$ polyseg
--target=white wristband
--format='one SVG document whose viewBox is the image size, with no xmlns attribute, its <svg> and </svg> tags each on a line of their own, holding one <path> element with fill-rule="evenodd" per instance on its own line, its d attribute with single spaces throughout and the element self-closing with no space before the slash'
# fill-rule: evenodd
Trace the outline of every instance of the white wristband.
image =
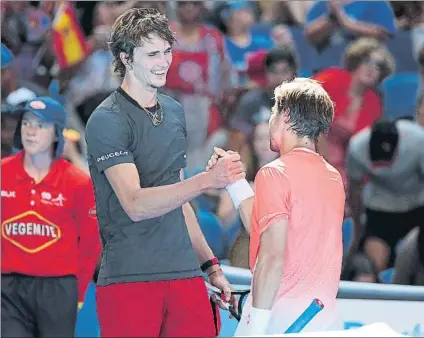
<svg viewBox="0 0 424 338">
<path fill-rule="evenodd" d="M 227 190 L 232 200 L 236 210 L 238 208 L 242 201 L 254 196 L 254 192 L 250 185 L 247 181 L 246 179 L 241 179 L 227 186 L 226 187 L 226 191 Z"/>
<path fill-rule="evenodd" d="M 249 335 L 254 336 L 264 335 L 267 333 L 267 329 L 270 321 L 271 315 L 271 311 L 264 309 L 259 309 L 252 306 L 248 315 L 247 324 L 247 331 Z"/>
</svg>

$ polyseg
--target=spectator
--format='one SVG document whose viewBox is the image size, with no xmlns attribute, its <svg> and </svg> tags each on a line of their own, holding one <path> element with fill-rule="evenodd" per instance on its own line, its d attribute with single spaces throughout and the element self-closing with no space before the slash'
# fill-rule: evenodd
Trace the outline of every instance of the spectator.
<svg viewBox="0 0 424 338">
<path fill-rule="evenodd" d="M 382 104 L 379 94 L 376 89 L 383 79 L 394 71 L 394 61 L 386 47 L 375 39 L 367 38 L 360 38 L 349 45 L 344 56 L 344 69 L 334 68 L 327 69 L 313 76 L 316 80 L 320 81 L 335 103 L 335 117 L 327 137 L 319 141 L 319 151 L 340 173 L 346 185 L 346 178 L 344 170 L 346 148 L 352 135 L 369 126 L 382 116 Z"/>
<path fill-rule="evenodd" d="M 298 1 L 278 1 L 260 0 L 259 5 L 262 13 L 261 16 L 261 22 L 267 22 L 275 24 L 282 24 L 292 26 L 304 25 L 306 21 L 306 15 L 309 9 L 315 1 L 310 0 Z"/>
<path fill-rule="evenodd" d="M 422 225 L 421 227 L 417 227 L 410 231 L 401 244 L 398 250 L 396 260 L 394 265 L 395 271 L 393 278 L 393 284 L 414 285 L 419 285 L 424 286 L 424 228 Z"/>
<path fill-rule="evenodd" d="M 13 140 L 14 132 L 20 118 L 19 114 L 13 114 L 12 106 L 6 104 L 2 104 L 1 107 L 1 158 L 4 158 L 13 154 L 15 151 L 13 147 Z"/>
<path fill-rule="evenodd" d="M 103 25 L 94 27 L 92 36 L 90 38 L 93 47 L 93 51 L 74 71 L 65 91 L 65 95 L 68 102 L 75 107 L 84 124 L 86 123 L 90 115 L 93 110 L 86 109 L 86 103 L 91 109 L 92 105 L 88 102 L 98 96 L 102 96 L 104 100 L 109 94 L 119 86 L 120 81 L 119 77 L 114 74 L 110 66 L 112 56 L 107 47 L 107 41 L 110 27 Z"/>
<path fill-rule="evenodd" d="M 393 122 L 381 119 L 357 134 L 350 140 L 347 154 L 346 171 L 348 178 L 348 198 L 351 209 L 354 230 L 352 243 L 349 251 L 350 255 L 358 249 L 363 249 L 366 255 L 373 261 L 378 273 L 394 265 L 395 249 L 401 239 L 424 219 L 424 147 L 424 129 L 413 121 L 401 119 Z M 362 205 L 365 210 L 366 222 L 363 230 L 361 222 Z M 363 195 L 364 181 L 367 181 L 367 193 Z"/>
<path fill-rule="evenodd" d="M 14 63 L 15 73 L 18 74 L 20 80 L 31 81 L 44 88 L 47 88 L 50 81 L 52 72 L 54 72 L 54 67 L 55 60 L 51 42 L 52 38 L 51 34 L 52 20 L 42 9 L 29 6 L 24 13 L 24 23 L 26 27 L 25 42 L 21 47 L 16 55 L 16 59 Z"/>
<path fill-rule="evenodd" d="M 6 1 L 2 3 L 2 9 L 1 34 L 2 42 L 6 43 L 11 49 L 15 54 L 18 53 L 23 44 L 26 42 L 27 28 L 25 15 L 27 10 L 29 6 L 29 1 Z"/>
<path fill-rule="evenodd" d="M 114 2 L 102 1 L 98 1 L 96 7 L 94 10 L 95 14 L 93 19 L 95 25 L 105 25 L 111 27 L 115 21 L 118 17 L 129 9 L 137 6 L 143 1 L 118 1 Z M 162 3 L 159 0 L 158 3 Z"/>
<path fill-rule="evenodd" d="M 286 47 L 294 49 L 296 49 L 295 43 L 293 37 L 293 36 L 288 26 L 281 24 L 279 24 L 274 26 L 271 30 L 271 38 L 274 47 Z"/>
<path fill-rule="evenodd" d="M 254 80 L 258 81 L 260 88 L 253 89 L 242 95 L 233 115 L 230 118 L 229 124 L 230 130 L 228 148 L 235 151 L 240 151 L 246 143 L 253 130 L 254 124 L 253 118 L 259 114 L 265 119 L 269 118 L 271 112 L 271 108 L 274 104 L 273 99 L 273 92 L 276 86 L 295 77 L 298 69 L 298 61 L 293 50 L 286 48 L 274 48 L 268 52 L 263 61 L 265 71 L 263 75 L 259 72 Z"/>
<path fill-rule="evenodd" d="M 390 3 L 393 9 L 396 21 L 396 25 L 399 29 L 406 30 L 410 30 L 417 26 L 421 25 L 423 22 L 423 18 L 424 10 L 423 3 L 419 1 L 391 1 Z"/>
<path fill-rule="evenodd" d="M 33 92 L 38 96 L 46 95 L 48 93 L 45 89 L 30 81 L 22 80 L 20 79 L 18 74 L 13 66 L 15 59 L 13 53 L 8 49 L 6 45 L 2 44 L 1 49 L 1 96 L 3 100 L 9 96 L 13 92 L 21 88 L 26 88 Z"/>
<path fill-rule="evenodd" d="M 36 94 L 26 88 L 20 88 L 7 96 L 5 104 L 2 104 L 1 125 L 1 157 L 3 158 L 19 151 L 13 147 L 13 136 L 17 125 L 20 118 L 20 114 L 14 111 L 17 107 L 32 99 L 36 98 Z"/>
<path fill-rule="evenodd" d="M 14 59 L 12 52 L 2 43 L 1 50 L 1 88 L 2 92 L 1 119 L 1 159 L 14 153 L 15 151 L 13 147 L 13 137 L 16 126 L 20 117 L 19 114 L 14 114 L 13 111 L 16 106 L 28 100 L 36 97 L 36 94 L 32 91 L 26 88 L 21 88 L 17 89 L 17 84 L 15 74 L 11 66 L 12 66 Z"/>
<path fill-rule="evenodd" d="M 177 14 L 178 22 L 172 23 L 171 28 L 176 34 L 178 42 L 173 49 L 173 60 L 168 73 L 165 91 L 181 103 L 184 109 L 187 127 L 187 168 L 189 172 L 205 167 L 208 159 L 205 154 L 210 154 L 214 146 L 208 146 L 211 142 L 217 145 L 226 143 L 226 135 L 221 129 L 222 120 L 220 106 L 224 91 L 230 88 L 230 76 L 231 70 L 229 60 L 225 51 L 223 37 L 221 33 L 214 27 L 204 24 L 201 14 L 204 9 L 203 1 L 177 1 Z"/>
<path fill-rule="evenodd" d="M 270 49 L 273 45 L 272 40 L 264 36 L 250 32 L 251 25 L 255 22 L 255 18 L 252 7 L 248 1 L 228 1 L 226 7 L 221 11 L 220 16 L 224 26 L 226 35 L 225 42 L 225 46 L 228 51 L 233 68 L 237 71 L 237 77 L 233 82 L 239 85 L 244 85 L 246 82 L 246 53 L 253 52 L 262 49 Z"/>
<path fill-rule="evenodd" d="M 1 96 L 4 100 L 16 87 L 16 79 L 12 70 L 10 69 L 14 59 L 14 56 L 10 49 L 6 45 L 2 43 L 1 46 Z"/>
<path fill-rule="evenodd" d="M 372 37 L 380 40 L 384 40 L 394 35 L 396 31 L 396 29 L 393 11 L 388 1 L 360 1 L 338 0 L 329 0 L 327 1 L 316 1 L 310 9 L 307 15 L 307 22 L 305 28 L 305 33 L 309 42 L 319 50 L 326 48 L 340 39 L 353 39 L 359 37 Z"/>
<path fill-rule="evenodd" d="M 356 253 L 356 254 L 348 258 L 343 269 L 341 280 L 359 282 L 373 283 L 377 283 L 379 280 L 377 271 L 372 261 L 365 255 L 361 253 Z"/>
</svg>

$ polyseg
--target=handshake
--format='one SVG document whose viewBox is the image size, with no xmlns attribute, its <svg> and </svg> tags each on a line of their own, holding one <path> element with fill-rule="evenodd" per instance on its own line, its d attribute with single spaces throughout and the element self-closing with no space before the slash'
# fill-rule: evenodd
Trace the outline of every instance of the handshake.
<svg viewBox="0 0 424 338">
<path fill-rule="evenodd" d="M 205 170 L 210 180 L 211 180 L 210 185 L 213 188 L 226 188 L 237 210 L 242 201 L 253 196 L 253 191 L 250 185 L 245 179 L 246 175 L 243 164 L 241 161 L 240 155 L 236 152 L 232 151 L 224 151 L 223 149 L 215 147 L 213 154 L 209 160 Z"/>
</svg>

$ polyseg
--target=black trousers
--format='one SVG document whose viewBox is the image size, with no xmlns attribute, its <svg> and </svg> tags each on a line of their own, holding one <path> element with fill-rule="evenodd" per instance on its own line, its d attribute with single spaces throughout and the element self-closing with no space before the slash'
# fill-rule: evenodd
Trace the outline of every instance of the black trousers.
<svg viewBox="0 0 424 338">
<path fill-rule="evenodd" d="M 365 243 L 366 239 L 373 237 L 383 240 L 389 247 L 391 251 L 389 262 L 389 267 L 393 266 L 395 259 L 395 250 L 398 243 L 403 238 L 415 227 L 420 226 L 422 230 L 424 227 L 423 223 L 424 219 L 424 206 L 405 212 L 388 212 L 378 211 L 370 209 L 366 209 L 366 224 L 365 233 L 363 241 Z"/>
<path fill-rule="evenodd" d="M 1 337 L 74 337 L 77 314 L 78 298 L 77 278 L 74 276 L 52 277 L 38 277 L 15 274 L 5 274 L 1 276 Z"/>
</svg>

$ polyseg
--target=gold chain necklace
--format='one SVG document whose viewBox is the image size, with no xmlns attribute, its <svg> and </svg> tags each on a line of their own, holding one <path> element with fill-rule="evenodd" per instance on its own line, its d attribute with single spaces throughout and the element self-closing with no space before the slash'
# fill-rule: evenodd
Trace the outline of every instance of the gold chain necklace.
<svg viewBox="0 0 424 338">
<path fill-rule="evenodd" d="M 159 106 L 159 110 L 158 108 L 154 113 L 151 112 L 147 109 L 143 107 L 140 107 L 144 110 L 151 120 L 154 126 L 158 126 L 163 122 L 164 112 L 163 106 L 161 104 L 159 100 L 157 100 L 157 103 L 155 107 L 156 109 L 156 106 Z"/>
</svg>

